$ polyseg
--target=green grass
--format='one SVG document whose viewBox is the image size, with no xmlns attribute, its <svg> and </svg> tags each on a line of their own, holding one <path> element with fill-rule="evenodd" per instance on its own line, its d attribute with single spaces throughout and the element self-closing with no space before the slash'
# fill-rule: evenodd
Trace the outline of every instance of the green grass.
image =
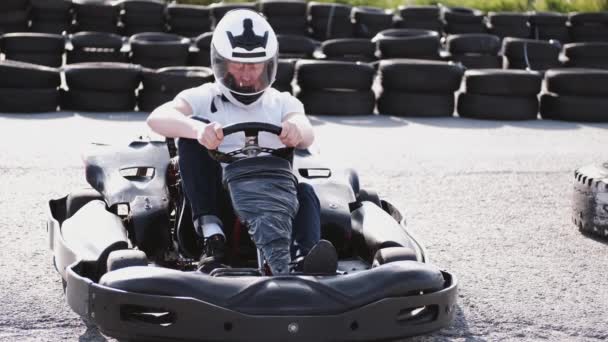
<svg viewBox="0 0 608 342">
<path fill-rule="evenodd" d="M 443 0 L 439 1 L 435 0 L 338 0 L 334 1 L 326 0 L 315 0 L 321 2 L 329 2 L 349 4 L 355 6 L 372 6 L 386 8 L 396 8 L 401 5 L 433 5 L 439 3 L 448 6 L 459 6 L 472 7 L 486 12 L 493 11 L 522 11 L 535 10 L 540 11 L 577 12 L 608 10 L 608 0 Z M 207 0 L 177 0 L 178 3 L 207 5 L 219 1 Z M 229 0 L 223 2 L 248 2 L 243 0 Z"/>
</svg>

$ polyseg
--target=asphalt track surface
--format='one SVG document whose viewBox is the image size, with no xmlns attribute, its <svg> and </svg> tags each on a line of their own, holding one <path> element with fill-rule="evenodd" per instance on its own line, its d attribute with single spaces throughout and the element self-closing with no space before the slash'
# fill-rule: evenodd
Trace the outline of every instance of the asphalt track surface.
<svg viewBox="0 0 608 342">
<path fill-rule="evenodd" d="M 416 341 L 521 341 L 600 341 L 608 339 L 608 286 L 606 279 L 608 260 L 608 243 L 582 236 L 570 220 L 573 172 L 577 167 L 608 160 L 608 124 L 588 124 L 547 121 L 511 122 L 483 121 L 454 118 L 430 119 L 403 119 L 377 116 L 344 118 L 311 116 L 317 136 L 316 148 L 324 159 L 336 167 L 350 166 L 358 169 L 363 187 L 376 189 L 404 212 L 410 228 L 426 246 L 432 262 L 454 273 L 460 281 L 457 317 L 451 326 L 433 334 L 412 339 Z M 70 310 L 62 293 L 60 278 L 53 268 L 44 225 L 46 204 L 49 199 L 63 196 L 71 190 L 86 186 L 80 154 L 89 142 L 127 143 L 132 137 L 147 133 L 144 113 L 57 113 L 31 115 L 0 115 L 0 341 L 109 341 Z"/>
</svg>

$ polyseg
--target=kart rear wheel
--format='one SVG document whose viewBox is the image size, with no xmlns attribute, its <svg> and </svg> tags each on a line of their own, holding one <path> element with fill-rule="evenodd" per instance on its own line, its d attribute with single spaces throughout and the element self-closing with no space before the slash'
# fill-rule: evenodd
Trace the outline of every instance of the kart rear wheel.
<svg viewBox="0 0 608 342">
<path fill-rule="evenodd" d="M 364 189 L 360 189 L 357 198 L 359 202 L 368 201 L 369 201 L 375 204 L 382 209 L 382 205 L 379 196 L 377 192 L 373 190 Z"/>
</svg>

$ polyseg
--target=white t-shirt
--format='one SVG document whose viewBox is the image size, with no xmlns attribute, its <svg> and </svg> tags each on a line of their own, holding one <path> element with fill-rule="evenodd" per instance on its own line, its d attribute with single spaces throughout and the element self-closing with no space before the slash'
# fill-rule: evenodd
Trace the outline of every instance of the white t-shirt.
<svg viewBox="0 0 608 342">
<path fill-rule="evenodd" d="M 189 104 L 193 112 L 193 116 L 204 118 L 212 122 L 217 122 L 224 126 L 231 124 L 246 122 L 261 122 L 273 124 L 280 127 L 284 116 L 290 113 L 304 113 L 304 107 L 301 101 L 287 92 L 280 92 L 273 88 L 267 89 L 258 102 L 248 108 L 244 108 L 234 105 L 230 101 L 222 99 L 222 94 L 216 83 L 207 83 L 198 87 L 185 90 L 179 93 L 176 97 L 185 101 Z M 225 137 L 218 149 L 221 152 L 227 153 L 245 147 L 245 136 L 242 131 Z M 277 136 L 271 133 L 260 132 L 258 142 L 261 147 L 278 148 L 285 147 Z"/>
</svg>

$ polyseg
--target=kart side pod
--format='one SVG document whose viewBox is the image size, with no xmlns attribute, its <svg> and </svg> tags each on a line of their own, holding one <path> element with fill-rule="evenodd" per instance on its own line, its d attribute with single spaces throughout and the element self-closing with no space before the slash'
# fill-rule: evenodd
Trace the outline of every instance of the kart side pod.
<svg viewBox="0 0 608 342">
<path fill-rule="evenodd" d="M 77 260 L 88 261 L 96 268 L 93 272 L 97 279 L 106 272 L 106 264 L 108 255 L 114 250 L 125 249 L 129 247 L 127 232 L 120 218 L 106 210 L 106 204 L 98 199 L 86 204 L 71 217 L 59 225 L 59 221 L 54 216 L 49 226 L 49 236 L 54 240 L 52 244 L 54 252 L 57 269 L 65 280 L 65 268 Z"/>
</svg>

